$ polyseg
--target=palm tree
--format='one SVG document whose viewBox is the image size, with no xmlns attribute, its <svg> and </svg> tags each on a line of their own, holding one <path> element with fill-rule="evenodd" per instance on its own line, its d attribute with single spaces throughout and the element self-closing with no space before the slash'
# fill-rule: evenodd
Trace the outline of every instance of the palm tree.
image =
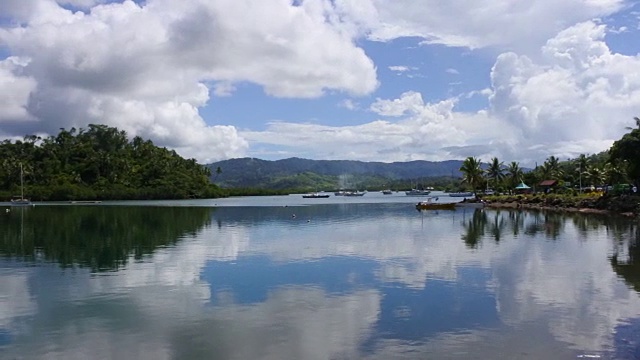
<svg viewBox="0 0 640 360">
<path fill-rule="evenodd" d="M 596 186 L 602 184 L 603 181 L 605 177 L 605 174 L 603 170 L 594 165 L 592 165 L 587 168 L 585 172 L 585 176 L 592 186 Z"/>
<path fill-rule="evenodd" d="M 519 183 L 522 179 L 523 175 L 523 171 L 520 167 L 518 162 L 512 161 L 507 167 L 506 172 L 507 170 L 508 182 L 509 180 L 510 189 L 514 189 Z"/>
<path fill-rule="evenodd" d="M 634 120 L 636 124 L 636 126 L 635 128 L 631 127 L 625 127 L 625 129 L 630 130 L 640 129 L 640 117 L 634 117 Z"/>
<path fill-rule="evenodd" d="M 469 184 L 474 192 L 483 182 L 483 171 L 481 168 L 481 162 L 477 158 L 473 157 L 467 157 L 463 162 L 459 170 L 463 173 L 462 182 Z"/>
<path fill-rule="evenodd" d="M 486 171 L 488 178 L 493 179 L 494 187 L 497 191 L 498 186 L 498 182 L 502 181 L 504 178 L 504 166 L 503 162 L 500 162 L 497 157 L 493 157 Z"/>
<path fill-rule="evenodd" d="M 626 166 L 626 161 L 616 161 L 605 164 L 604 170 L 606 179 L 609 185 L 625 182 L 627 177 Z"/>
<path fill-rule="evenodd" d="M 556 156 L 551 156 L 545 161 L 545 165 L 547 165 L 549 172 L 550 177 L 556 180 L 561 180 L 561 179 L 564 175 L 561 168 L 560 167 L 559 160 Z"/>
<path fill-rule="evenodd" d="M 582 182 L 583 176 L 587 170 L 589 166 L 589 158 L 587 158 L 585 154 L 580 154 L 580 156 L 576 159 L 576 163 L 577 167 L 576 166 L 575 171 L 577 171 L 577 176 L 579 181 L 580 191 L 582 191 Z M 574 178 L 575 180 L 575 175 Z"/>
</svg>

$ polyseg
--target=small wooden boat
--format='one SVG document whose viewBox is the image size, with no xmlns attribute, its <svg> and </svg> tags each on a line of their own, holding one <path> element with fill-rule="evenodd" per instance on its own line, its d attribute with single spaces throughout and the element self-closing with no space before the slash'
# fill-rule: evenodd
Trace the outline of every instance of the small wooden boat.
<svg viewBox="0 0 640 360">
<path fill-rule="evenodd" d="M 416 205 L 416 209 L 421 210 L 455 210 L 455 203 L 440 203 L 436 202 L 433 198 L 428 198 L 427 200 L 419 202 Z"/>
</svg>

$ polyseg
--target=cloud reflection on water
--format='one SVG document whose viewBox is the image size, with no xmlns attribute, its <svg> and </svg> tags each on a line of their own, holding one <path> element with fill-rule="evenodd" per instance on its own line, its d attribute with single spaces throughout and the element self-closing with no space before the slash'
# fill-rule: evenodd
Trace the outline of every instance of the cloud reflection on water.
<svg viewBox="0 0 640 360">
<path fill-rule="evenodd" d="M 197 357 L 215 353 L 220 358 L 382 358 L 399 357 L 414 358 L 425 353 L 441 358 L 479 357 L 496 358 L 503 354 L 523 354 L 531 358 L 569 358 L 580 352 L 598 353 L 610 351 L 616 342 L 614 333 L 626 320 L 640 317 L 640 297 L 613 272 L 608 256 L 615 246 L 627 247 L 630 233 L 603 226 L 591 226 L 587 232 L 581 222 L 554 218 L 552 232 L 538 214 L 487 211 L 486 225 L 473 248 L 461 238 L 474 212 L 443 212 L 428 215 L 396 209 L 360 213 L 351 211 L 319 214 L 294 220 L 287 217 L 257 215 L 251 212 L 226 214 L 223 208 L 214 213 L 211 225 L 167 248 L 158 249 L 144 261 L 129 261 L 127 266 L 113 273 L 92 274 L 86 269 L 56 271 L 49 267 L 28 268 L 17 275 L 0 273 L 2 287 L 0 301 L 0 328 L 9 329 L 20 347 L 7 349 L 7 356 L 34 358 L 80 358 L 95 350 L 99 358 L 128 357 L 161 359 Z M 459 326 L 420 322 L 440 314 L 461 321 Z M 501 226 L 499 242 L 490 227 L 495 215 L 504 218 L 506 225 Z M 251 280 L 263 281 L 263 293 L 249 302 L 244 291 L 255 292 L 258 287 Z M 48 334 L 44 337 L 21 335 L 26 326 L 32 334 Z M 474 313 L 496 314 L 478 318 Z"/>
</svg>

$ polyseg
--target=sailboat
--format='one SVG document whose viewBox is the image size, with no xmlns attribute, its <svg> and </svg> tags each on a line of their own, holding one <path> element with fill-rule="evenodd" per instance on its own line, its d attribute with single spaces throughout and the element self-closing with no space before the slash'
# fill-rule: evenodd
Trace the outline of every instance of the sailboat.
<svg viewBox="0 0 640 360">
<path fill-rule="evenodd" d="M 21 194 L 18 198 L 18 196 L 14 196 L 11 200 L 11 205 L 14 206 L 20 206 L 31 205 L 31 201 L 30 200 L 25 198 L 24 195 L 24 184 L 23 175 L 24 175 L 22 163 L 20 165 L 20 182 Z"/>
</svg>

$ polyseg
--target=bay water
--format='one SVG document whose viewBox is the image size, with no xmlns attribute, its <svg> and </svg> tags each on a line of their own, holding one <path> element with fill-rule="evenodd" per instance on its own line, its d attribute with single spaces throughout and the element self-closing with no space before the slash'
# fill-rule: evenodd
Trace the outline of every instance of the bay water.
<svg viewBox="0 0 640 360">
<path fill-rule="evenodd" d="M 419 200 L 400 193 L 389 195 L 371 193 L 355 198 L 303 199 L 300 195 L 181 201 L 125 202 L 80 205 L 49 203 L 26 208 L 1 206 L 0 221 L 0 359 L 574 359 L 578 358 L 640 359 L 640 230 L 636 220 L 619 217 L 573 213 L 465 208 L 418 212 L 414 205 Z M 441 194 L 439 201 L 458 201 Z"/>
</svg>

